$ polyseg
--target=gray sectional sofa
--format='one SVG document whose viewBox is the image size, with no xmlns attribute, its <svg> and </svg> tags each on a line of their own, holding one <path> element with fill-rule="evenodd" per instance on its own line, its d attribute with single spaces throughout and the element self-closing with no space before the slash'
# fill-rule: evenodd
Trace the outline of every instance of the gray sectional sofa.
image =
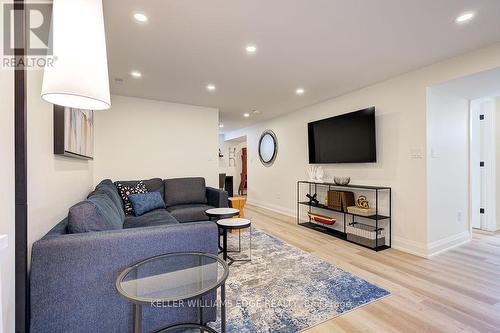
<svg viewBox="0 0 500 333">
<path fill-rule="evenodd" d="M 48 234 L 32 245 L 30 282 L 31 292 L 31 332 L 95 332 L 129 332 L 132 328 L 132 306 L 119 295 L 114 286 L 116 278 L 124 268 L 136 262 L 152 256 L 178 252 L 200 252 L 218 254 L 218 231 L 215 223 L 207 221 L 205 210 L 214 207 L 228 207 L 227 192 L 207 187 L 203 178 L 164 179 L 143 180 L 149 192 L 161 192 L 167 209 L 158 209 L 140 216 L 125 215 L 121 198 L 114 184 L 109 180 L 102 181 L 85 201 L 78 203 L 71 208 L 67 218 L 56 225 Z M 174 308 L 162 309 L 143 307 L 143 327 L 145 332 L 154 331 L 173 324 L 197 321 L 199 310 L 192 308 Z M 205 308 L 206 321 L 213 321 L 216 317 L 216 308 Z M 124 181 L 119 183 L 135 186 L 139 181 Z M 85 221 L 86 225 L 74 225 L 73 221 Z M 216 298 L 213 292 L 205 297 L 212 299 Z M 73 233 L 82 229 L 89 232 Z"/>
</svg>

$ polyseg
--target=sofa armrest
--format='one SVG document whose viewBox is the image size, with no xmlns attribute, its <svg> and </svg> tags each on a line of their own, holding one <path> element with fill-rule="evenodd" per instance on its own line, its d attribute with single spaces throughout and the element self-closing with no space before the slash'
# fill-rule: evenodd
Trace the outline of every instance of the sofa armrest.
<svg viewBox="0 0 500 333">
<path fill-rule="evenodd" d="M 206 193 L 208 205 L 218 208 L 227 208 L 228 206 L 228 193 L 225 191 L 217 189 L 211 187 L 207 187 L 206 189 Z"/>
<path fill-rule="evenodd" d="M 129 332 L 132 326 L 132 307 L 115 289 L 115 281 L 120 272 L 128 266 L 138 261 L 157 255 L 179 252 L 199 252 L 217 254 L 218 232 L 215 223 L 210 222 L 193 223 L 152 227 L 127 229 L 56 236 L 50 236 L 33 243 L 30 283 L 31 287 L 31 332 Z M 197 308 L 173 308 L 165 309 L 143 306 L 143 323 L 145 331 L 157 330 L 165 325 L 191 321 L 197 318 Z M 206 319 L 215 319 L 215 309 L 206 309 Z M 213 299 L 216 295 L 212 293 L 206 296 Z"/>
</svg>

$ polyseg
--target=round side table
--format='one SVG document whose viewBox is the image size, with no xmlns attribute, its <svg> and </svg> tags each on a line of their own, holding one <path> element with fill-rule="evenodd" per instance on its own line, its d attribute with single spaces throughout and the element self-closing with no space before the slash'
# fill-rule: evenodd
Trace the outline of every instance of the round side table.
<svg viewBox="0 0 500 333">
<path fill-rule="evenodd" d="M 239 209 L 231 208 L 212 208 L 214 209 L 209 209 L 205 211 L 205 213 L 210 219 L 214 219 L 216 220 L 230 218 L 237 216 L 241 213 Z"/>
<path fill-rule="evenodd" d="M 252 239 L 251 226 L 251 221 L 247 219 L 239 218 L 228 218 L 216 221 L 218 227 L 222 232 L 223 240 L 222 251 L 224 260 L 227 261 L 229 258 L 228 266 L 232 264 L 237 261 L 242 261 L 246 262 L 251 261 L 251 243 Z M 240 234 L 239 244 L 239 248 L 241 251 L 241 230 L 249 228 L 250 235 L 249 240 L 250 244 L 249 249 L 249 259 L 235 259 L 229 256 L 228 253 L 227 238 L 228 230 L 238 230 Z"/>
<path fill-rule="evenodd" d="M 240 210 L 239 209 L 231 208 L 212 208 L 214 209 L 209 209 L 205 211 L 205 213 L 209 218 L 210 221 L 217 221 L 221 219 L 231 218 L 234 217 L 239 216 L 240 212 Z M 220 236 L 222 236 L 222 233 L 220 229 L 218 242 L 219 253 L 223 252 L 222 251 L 222 248 L 220 240 Z"/>
</svg>

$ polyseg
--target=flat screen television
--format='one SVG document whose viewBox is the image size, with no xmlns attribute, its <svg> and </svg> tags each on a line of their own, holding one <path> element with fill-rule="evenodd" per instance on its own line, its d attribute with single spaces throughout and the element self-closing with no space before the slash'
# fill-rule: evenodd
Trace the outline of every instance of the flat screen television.
<svg viewBox="0 0 500 333">
<path fill-rule="evenodd" d="M 309 154 L 309 164 L 315 164 L 344 163 L 372 163 L 376 162 L 376 138 L 375 115 L 375 107 L 369 108 L 313 122 L 308 124 Z"/>
</svg>

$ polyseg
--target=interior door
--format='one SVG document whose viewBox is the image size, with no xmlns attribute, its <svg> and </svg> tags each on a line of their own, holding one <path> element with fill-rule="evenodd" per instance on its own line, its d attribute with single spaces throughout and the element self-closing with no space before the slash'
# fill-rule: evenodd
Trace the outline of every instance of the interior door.
<svg viewBox="0 0 500 333">
<path fill-rule="evenodd" d="M 471 174 L 470 178 L 471 190 L 471 220 L 472 228 L 487 230 L 494 230 L 496 214 L 495 203 L 495 185 L 496 181 L 495 168 L 495 116 L 494 112 L 495 102 L 489 99 L 480 99 L 471 102 L 471 135 L 470 146 Z"/>
<path fill-rule="evenodd" d="M 477 229 L 481 229 L 481 218 L 480 214 L 481 200 L 481 178 L 480 161 L 481 133 L 480 126 L 481 104 L 480 100 L 472 100 L 470 106 L 470 172 L 471 220 L 471 227 Z"/>
</svg>

